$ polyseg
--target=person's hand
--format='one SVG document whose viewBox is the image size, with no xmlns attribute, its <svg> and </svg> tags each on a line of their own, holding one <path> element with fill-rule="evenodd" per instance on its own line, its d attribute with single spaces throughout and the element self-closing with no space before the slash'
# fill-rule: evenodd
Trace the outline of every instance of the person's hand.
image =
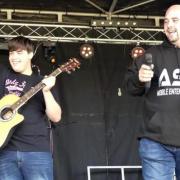
<svg viewBox="0 0 180 180">
<path fill-rule="evenodd" d="M 154 73 L 152 69 L 153 69 L 153 65 L 151 66 L 150 66 L 143 64 L 140 69 L 139 72 L 139 80 L 142 82 L 147 82 L 151 81 L 152 77 L 153 77 Z"/>
<path fill-rule="evenodd" d="M 42 83 L 46 85 L 42 90 L 43 92 L 47 92 L 54 86 L 56 81 L 56 77 L 52 76 L 47 77 L 46 75 L 45 77 L 42 81 Z"/>
</svg>

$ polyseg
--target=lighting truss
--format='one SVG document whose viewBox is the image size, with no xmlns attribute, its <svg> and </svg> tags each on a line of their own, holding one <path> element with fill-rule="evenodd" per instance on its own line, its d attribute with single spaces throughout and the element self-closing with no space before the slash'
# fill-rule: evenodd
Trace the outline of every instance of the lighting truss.
<svg viewBox="0 0 180 180">
<path fill-rule="evenodd" d="M 20 9 L 0 9 L 0 12 L 2 19 L 0 23 L 0 38 L 5 39 L 11 38 L 19 35 L 23 35 L 28 37 L 34 40 L 41 41 L 59 41 L 70 42 L 89 41 L 99 43 L 107 43 L 111 44 L 115 43 L 124 44 L 137 44 L 137 42 L 145 44 L 160 44 L 162 41 L 162 23 L 163 17 L 159 16 L 152 16 L 132 15 L 111 13 L 113 10 L 117 1 L 113 0 L 110 10 L 111 16 L 109 20 L 109 14 L 106 13 L 102 14 L 90 13 L 72 12 L 40 11 Z M 110 21 L 113 20 L 113 22 L 128 22 L 128 25 L 123 25 L 104 27 L 100 27 L 92 26 L 89 22 L 95 19 Z M 138 24 L 129 27 L 129 22 L 134 22 L 135 19 Z M 83 18 L 87 19 L 84 23 Z M 149 0 L 148 2 L 154 1 L 153 0 Z M 72 25 L 74 21 L 75 25 Z"/>
<path fill-rule="evenodd" d="M 27 23 L 9 22 L 0 22 L 0 38 L 4 38 L 6 39 L 14 37 L 18 35 L 23 35 L 37 41 L 47 41 L 45 40 L 54 41 L 70 42 L 89 41 L 99 43 L 107 43 L 111 44 L 115 43 L 124 44 L 131 44 L 139 42 L 145 44 L 160 44 L 162 41 L 162 29 L 154 28 L 101 28 L 97 28 L 89 26 L 77 25 L 69 25 L 47 24 Z"/>
</svg>

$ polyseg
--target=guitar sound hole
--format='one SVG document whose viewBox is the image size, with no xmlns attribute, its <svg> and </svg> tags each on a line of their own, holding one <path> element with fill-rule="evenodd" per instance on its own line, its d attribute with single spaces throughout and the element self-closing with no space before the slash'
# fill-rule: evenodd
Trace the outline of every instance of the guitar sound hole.
<svg viewBox="0 0 180 180">
<path fill-rule="evenodd" d="M 11 108 L 7 107 L 2 110 L 1 111 L 0 115 L 2 120 L 6 121 L 10 119 L 11 119 L 11 118 L 13 115 L 13 110 Z"/>
</svg>

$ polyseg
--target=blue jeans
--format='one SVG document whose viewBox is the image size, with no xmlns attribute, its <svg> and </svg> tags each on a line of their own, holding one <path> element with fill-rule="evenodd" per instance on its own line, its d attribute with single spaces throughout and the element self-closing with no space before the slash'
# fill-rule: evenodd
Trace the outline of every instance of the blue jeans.
<svg viewBox="0 0 180 180">
<path fill-rule="evenodd" d="M 164 145 L 162 144 L 146 138 L 142 138 L 139 143 L 139 153 L 141 158 L 142 164 L 142 171 L 144 180 L 173 180 L 173 177 L 175 173 L 177 178 L 175 179 L 180 180 L 180 148 Z"/>
<path fill-rule="evenodd" d="M 47 152 L 29 152 L 9 151 L 0 151 L 0 180 L 53 180 L 53 162 L 51 153 Z"/>
</svg>

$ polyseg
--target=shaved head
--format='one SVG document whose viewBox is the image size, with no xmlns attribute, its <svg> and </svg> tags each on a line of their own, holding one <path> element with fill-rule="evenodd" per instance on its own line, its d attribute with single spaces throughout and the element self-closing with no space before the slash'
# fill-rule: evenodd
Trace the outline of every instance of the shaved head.
<svg viewBox="0 0 180 180">
<path fill-rule="evenodd" d="M 164 23 L 164 30 L 165 34 L 170 42 L 176 46 L 176 47 L 180 48 L 180 5 L 174 5 L 170 6 L 167 10 L 165 14 Z"/>
<path fill-rule="evenodd" d="M 169 7 L 166 12 L 165 17 L 169 15 L 167 14 L 174 13 L 178 13 L 180 16 L 180 5 L 173 5 Z"/>
</svg>

